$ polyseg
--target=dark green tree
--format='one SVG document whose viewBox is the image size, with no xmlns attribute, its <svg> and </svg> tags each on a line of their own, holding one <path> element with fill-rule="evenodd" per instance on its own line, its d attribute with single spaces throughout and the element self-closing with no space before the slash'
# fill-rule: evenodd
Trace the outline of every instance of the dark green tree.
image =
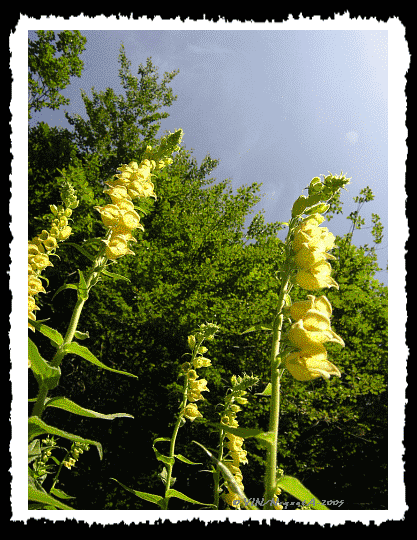
<svg viewBox="0 0 417 540">
<path fill-rule="evenodd" d="M 53 395 L 64 394 L 79 404 L 106 413 L 123 410 L 135 416 L 105 426 L 99 421 L 47 409 L 45 417 L 52 426 L 66 424 L 67 430 L 102 442 L 106 453 L 102 463 L 90 455 L 62 479 L 69 493 L 77 493 L 76 508 L 90 509 L 156 508 L 123 491 L 108 478 L 114 477 L 135 489 L 158 492 L 160 465 L 151 449 L 154 437 L 168 435 L 179 403 L 177 377 L 189 336 L 201 322 L 214 322 L 222 327 L 208 354 L 214 367 L 207 370 L 210 392 L 200 410 L 206 419 L 218 421 L 216 405 L 222 400 L 232 374 L 253 373 L 261 378 L 260 393 L 268 381 L 270 336 L 264 329 L 241 334 L 256 323 L 267 325 L 273 317 L 279 290 L 279 270 L 283 261 L 282 242 L 276 237 L 282 223 L 265 224 L 262 212 L 256 214 L 245 234 L 244 222 L 260 199 L 260 184 L 240 187 L 234 194 L 228 182 L 209 178 L 217 163 L 207 155 L 200 166 L 184 148 L 169 166 L 155 177 L 156 202 L 141 217 L 146 231 L 137 233 L 138 244 L 132 245 L 136 255 L 123 257 L 115 266 L 131 283 L 106 278 L 94 288 L 82 314 L 80 329 L 90 333 L 88 346 L 104 364 L 139 375 L 138 381 L 116 377 L 69 355 L 62 368 L 62 378 Z M 335 331 L 345 339 L 346 348 L 330 350 L 332 360 L 343 373 L 342 378 L 301 384 L 284 376 L 279 458 L 286 473 L 299 477 L 319 498 L 352 500 L 367 470 L 372 470 L 372 479 L 361 493 L 362 508 L 384 507 L 386 474 L 386 413 L 387 291 L 374 277 L 377 267 L 373 248 L 352 246 L 352 234 L 338 239 L 337 261 L 331 261 L 340 290 L 326 292 L 334 308 L 332 323 Z M 39 126 L 30 139 L 30 186 L 32 190 L 30 216 L 43 216 L 54 199 L 45 202 L 44 192 L 52 197 L 58 169 L 77 184 L 82 202 L 73 214 L 74 240 L 81 244 L 91 236 L 101 237 L 104 230 L 92 207 L 107 200 L 102 193 L 103 183 L 112 177 L 118 165 L 140 159 L 145 145 L 153 142 L 163 114 L 151 107 L 174 99 L 167 88 L 158 85 L 151 63 L 140 81 L 124 72 L 127 96 L 120 99 L 109 89 L 89 100 L 89 120 L 74 119 L 74 134 Z M 61 284 L 77 281 L 76 269 L 89 263 L 73 246 L 62 244 L 61 261 L 47 271 L 52 294 Z M 204 458 L 192 442 L 193 438 L 210 448 L 217 446 L 216 433 L 197 421 L 182 428 L 178 451 L 198 462 Z M 243 469 L 248 495 L 261 497 L 265 451 L 248 438 L 249 464 Z M 64 332 L 75 300 L 72 290 L 64 290 L 51 302 L 51 295 L 46 296 L 41 313 L 42 318 L 51 317 L 59 331 Z M 184 464 L 175 470 L 188 495 L 210 503 L 211 479 L 207 472 L 203 482 L 197 469 Z M 267 428 L 268 398 L 251 395 L 251 404 L 240 413 L 240 426 Z M 383 234 L 375 213 L 373 220 L 375 242 Z M 292 300 L 305 299 L 305 292 L 293 288 Z M 36 335 L 38 346 L 48 348 L 46 337 Z M 121 49 L 122 72 L 129 65 Z M 352 216 L 356 229 L 361 222 L 359 214 Z M 150 119 L 140 123 L 139 111 Z M 140 85 L 149 78 L 151 86 Z"/>
<path fill-rule="evenodd" d="M 30 120 L 33 112 L 39 112 L 42 108 L 57 109 L 62 105 L 69 105 L 69 99 L 64 97 L 60 92 L 67 87 L 70 82 L 70 77 L 75 76 L 80 77 L 83 69 L 84 63 L 79 57 L 84 50 L 87 38 L 78 31 L 62 31 L 58 35 L 53 31 L 40 30 L 36 32 L 38 40 L 34 41 L 29 39 L 28 49 L 29 115 Z"/>
</svg>

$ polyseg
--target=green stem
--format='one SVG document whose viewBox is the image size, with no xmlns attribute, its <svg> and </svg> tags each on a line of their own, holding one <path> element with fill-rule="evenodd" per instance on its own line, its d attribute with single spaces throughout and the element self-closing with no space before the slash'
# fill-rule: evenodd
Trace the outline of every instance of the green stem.
<svg viewBox="0 0 417 540">
<path fill-rule="evenodd" d="M 175 445 L 177 436 L 183 417 L 182 412 L 178 416 L 173 432 L 170 443 L 169 457 L 172 459 L 172 463 L 167 465 L 167 479 L 166 479 L 164 508 L 162 509 L 168 510 L 168 505 L 169 499 L 167 499 L 168 490 L 170 489 L 174 462 Z M 183 401 L 181 407 L 181 411 L 185 409 L 187 402 L 188 379 L 189 378 L 185 377 L 184 389 L 183 394 Z"/>
<path fill-rule="evenodd" d="M 279 366 L 281 361 L 279 356 L 282 328 L 284 316 L 283 309 L 285 303 L 285 299 L 288 289 L 290 277 L 289 269 L 285 274 L 278 301 L 278 307 L 276 316 L 273 322 L 273 333 L 271 355 L 271 392 L 270 411 L 269 430 L 273 435 L 272 445 L 268 446 L 266 468 L 264 503 L 263 509 L 268 510 L 273 509 L 273 506 L 265 504 L 268 501 L 272 501 L 275 495 L 277 467 L 278 436 L 280 403 L 280 377 Z"/>
<path fill-rule="evenodd" d="M 74 337 L 83 307 L 88 297 L 90 289 L 97 283 L 100 272 L 104 267 L 106 260 L 104 256 L 105 246 L 103 246 L 100 250 L 95 259 L 92 267 L 85 282 L 86 284 L 85 293 L 83 294 L 78 293 L 78 298 L 73 310 L 70 322 L 62 344 L 61 344 L 50 363 L 54 367 L 59 367 L 63 359 L 66 354 L 65 347 L 70 343 Z M 40 385 L 37 398 L 32 411 L 32 416 L 38 416 L 40 419 L 45 407 L 45 403 L 48 393 L 48 389 L 46 385 Z"/>
</svg>

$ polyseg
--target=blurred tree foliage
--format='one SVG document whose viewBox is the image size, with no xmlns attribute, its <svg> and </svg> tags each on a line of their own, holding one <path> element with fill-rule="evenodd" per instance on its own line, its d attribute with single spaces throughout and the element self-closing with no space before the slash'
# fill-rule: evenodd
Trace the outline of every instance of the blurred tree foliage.
<svg viewBox="0 0 417 540">
<path fill-rule="evenodd" d="M 243 332 L 256 323 L 271 323 L 279 291 L 279 271 L 282 260 L 282 243 L 277 236 L 284 223 L 265 223 L 262 211 L 257 213 L 245 233 L 245 220 L 260 200 L 260 184 L 243 185 L 234 193 L 228 180 L 218 181 L 211 176 L 218 162 L 208 155 L 199 166 L 184 144 L 172 163 L 154 177 L 157 199 L 141 216 L 146 231 L 137 233 L 136 256 L 125 256 L 114 267 L 131 282 L 104 278 L 93 290 L 81 316 L 79 331 L 89 331 L 88 348 L 106 365 L 138 375 L 138 380 L 109 373 L 68 354 L 64 360 L 60 384 L 50 395 L 64 395 L 84 407 L 104 413 L 126 412 L 135 416 L 107 422 L 85 418 L 47 408 L 44 421 L 103 443 L 105 457 L 100 463 L 93 451 L 83 455 L 75 468 L 60 475 L 61 488 L 77 497 L 73 507 L 80 509 L 157 509 L 152 504 L 136 498 L 109 479 L 114 478 L 134 489 L 163 494 L 159 473 L 163 469 L 152 451 L 153 438 L 170 436 L 180 401 L 179 365 L 186 360 L 187 338 L 202 322 L 214 322 L 222 328 L 206 354 L 213 363 L 200 374 L 207 379 L 210 391 L 199 408 L 207 420 L 219 421 L 216 405 L 224 399 L 232 374 L 252 373 L 262 379 L 239 414 L 239 426 L 268 428 L 268 398 L 259 396 L 268 382 L 270 337 L 267 331 Z M 378 269 L 374 247 L 352 245 L 352 232 L 363 224 L 359 212 L 349 217 L 354 229 L 338 239 L 332 266 L 341 290 L 324 291 L 333 306 L 332 328 L 345 340 L 346 348 L 328 346 L 330 360 L 341 369 L 343 378 L 300 383 L 287 376 L 283 377 L 279 461 L 286 474 L 296 476 L 321 500 L 345 500 L 342 509 L 383 509 L 387 507 L 387 289 L 374 278 Z M 82 204 L 74 211 L 70 241 L 89 246 L 88 240 L 105 232 L 93 207 L 106 201 L 101 189 L 120 164 L 139 159 L 146 144 L 155 144 L 161 120 L 169 114 L 160 110 L 176 100 L 168 85 L 177 72 L 165 74 L 160 84 L 151 59 L 138 69 L 139 79 L 133 76 L 122 47 L 120 77 L 126 95 L 118 96 L 110 89 L 93 95 L 92 101 L 83 93 L 88 118 L 68 117 L 74 131 L 52 128 L 41 122 L 29 131 L 29 237 L 44 229 L 50 204 L 56 204 L 59 181 L 67 177 L 77 189 Z M 173 470 L 178 479 L 177 489 L 198 500 L 212 502 L 212 481 L 207 460 L 193 440 L 215 450 L 218 434 L 198 419 L 180 428 L 177 451 L 196 462 L 204 462 L 203 468 L 178 462 Z M 59 261 L 46 270 L 50 295 L 42 295 L 40 317 L 64 334 L 75 302 L 75 292 L 66 289 L 52 300 L 53 293 L 64 283 L 77 282 L 76 268 L 85 268 L 90 262 L 66 241 L 59 248 Z M 246 494 L 251 497 L 263 497 L 264 450 L 251 439 L 246 439 L 249 463 L 242 468 Z M 46 359 L 52 350 L 47 339 L 38 333 L 32 336 Z M 373 242 L 379 243 L 383 233 L 377 215 L 373 215 Z M 373 199 L 369 187 L 355 200 L 360 205 Z M 329 210 L 328 219 L 343 209 L 339 197 Z M 306 298 L 306 290 L 292 289 L 292 302 Z M 197 508 L 173 498 L 171 509 Z M 29 371 L 31 398 L 37 387 Z"/>
</svg>

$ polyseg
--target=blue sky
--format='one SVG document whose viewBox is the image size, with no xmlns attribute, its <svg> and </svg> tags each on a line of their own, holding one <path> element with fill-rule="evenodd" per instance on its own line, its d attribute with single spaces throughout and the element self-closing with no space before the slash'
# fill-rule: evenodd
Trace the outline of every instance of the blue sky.
<svg viewBox="0 0 417 540">
<path fill-rule="evenodd" d="M 91 98 L 91 87 L 98 91 L 111 87 L 120 94 L 118 54 L 122 41 L 135 76 L 138 65 L 150 57 L 161 73 L 180 69 L 171 86 L 178 99 L 167 111 L 171 116 L 162 122 L 161 131 L 183 128 L 183 142 L 199 163 L 208 154 L 221 162 L 212 175 L 219 181 L 229 177 L 235 190 L 243 184 L 262 182 L 261 192 L 265 194 L 255 210 L 265 209 L 265 221 L 287 221 L 294 201 L 313 177 L 330 172 L 338 174 L 342 171 L 352 178 L 347 192 L 343 191 L 344 216 L 337 216 L 328 225 L 332 232 L 342 235 L 348 232 L 350 223 L 345 217 L 357 206 L 352 200 L 366 185 L 372 189 L 375 199 L 364 206 L 361 213 L 371 228 L 371 213 L 379 214 L 386 234 L 377 251 L 381 270 L 376 277 L 387 285 L 388 234 L 388 30 L 80 30 L 87 38 L 86 49 L 82 55 L 85 66 L 81 79 L 73 78 L 70 86 L 62 93 L 71 100 L 70 105 L 59 111 L 46 111 L 35 114 L 33 120 L 69 127 L 62 110 L 86 116 L 80 91 L 84 89 Z M 373 244 L 370 228 L 354 233 L 353 244 Z M 34 39 L 35 33 L 31 30 L 28 35 Z"/>
</svg>

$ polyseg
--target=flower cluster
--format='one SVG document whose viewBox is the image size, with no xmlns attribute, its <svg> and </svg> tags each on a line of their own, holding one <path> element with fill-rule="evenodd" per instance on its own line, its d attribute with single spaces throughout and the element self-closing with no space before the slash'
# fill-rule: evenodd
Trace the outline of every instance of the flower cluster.
<svg viewBox="0 0 417 540">
<path fill-rule="evenodd" d="M 139 164 L 135 161 L 131 161 L 128 165 L 124 164 L 119 167 L 120 173 L 115 175 L 112 180 L 106 183 L 108 187 L 103 191 L 110 196 L 112 203 L 101 207 L 94 207 L 100 214 L 104 226 L 109 229 L 109 233 L 103 241 L 106 245 L 105 256 L 111 260 L 115 260 L 125 255 L 134 253 L 129 247 L 128 242 L 137 242 L 131 232 L 136 229 L 145 230 L 140 222 L 140 218 L 132 201 L 137 198 L 156 197 L 152 181 L 152 171 L 158 171 L 173 162 L 172 158 L 167 156 L 180 149 L 179 145 L 184 132 L 180 129 L 161 139 L 159 147 L 155 149 L 150 146 L 146 147 L 142 160 Z"/>
<path fill-rule="evenodd" d="M 327 380 L 332 375 L 341 376 L 337 367 L 327 360 L 327 353 L 324 342 L 335 342 L 344 346 L 343 339 L 332 330 L 330 324 L 330 318 L 332 314 L 332 308 L 328 299 L 324 296 L 316 297 L 308 294 L 308 300 L 294 303 L 289 309 L 291 317 L 294 321 L 288 333 L 289 340 L 298 350 L 289 354 L 285 360 L 285 366 L 295 379 L 301 381 L 309 381 L 321 376 Z"/>
<path fill-rule="evenodd" d="M 336 258 L 327 252 L 334 247 L 335 237 L 326 227 L 319 227 L 325 218 L 320 213 L 316 213 L 304 219 L 300 225 L 294 230 L 293 247 L 295 254 L 294 261 L 298 269 L 299 269 L 295 279 L 296 283 L 305 289 L 313 291 L 326 287 L 334 287 L 339 288 L 337 283 L 331 276 L 331 264 L 327 261 Z"/>
<path fill-rule="evenodd" d="M 86 443 L 76 442 L 72 444 L 71 450 L 70 452 L 71 456 L 67 459 L 63 461 L 63 465 L 70 470 L 76 463 L 79 457 L 79 455 L 89 450 L 89 445 Z"/>
<path fill-rule="evenodd" d="M 68 220 L 72 214 L 72 209 L 76 208 L 79 203 L 71 186 L 66 183 L 62 189 L 61 196 L 64 205 L 57 206 L 51 204 L 50 209 L 53 216 L 51 227 L 49 231 L 43 230 L 41 234 L 33 238 L 28 244 L 28 319 L 35 321 L 36 319 L 35 311 L 39 309 L 36 303 L 35 296 L 41 292 L 46 293 L 40 278 L 43 270 L 49 266 L 53 266 L 49 259 L 50 255 L 55 253 L 59 242 L 66 240 L 71 235 L 72 229 L 68 224 Z M 36 329 L 29 322 L 28 326 L 33 332 Z"/>
<path fill-rule="evenodd" d="M 228 459 L 222 462 L 233 476 L 236 483 L 242 492 L 244 491 L 243 476 L 239 466 L 248 463 L 247 457 L 247 453 L 243 448 L 244 438 L 228 432 L 224 435 L 228 439 L 224 446 L 228 449 Z M 221 419 L 222 424 L 232 427 L 238 427 L 239 425 L 236 416 L 241 409 L 240 405 L 246 405 L 249 401 L 244 397 L 247 393 L 246 390 L 238 389 L 242 382 L 242 377 L 232 376 L 232 382 L 233 388 L 231 393 L 226 396 L 225 407 Z M 223 495 L 223 498 L 228 505 L 236 509 L 240 509 L 242 502 L 236 493 L 233 486 L 230 482 L 226 482 L 228 493 Z"/>
<path fill-rule="evenodd" d="M 187 380 L 186 391 L 187 393 L 186 397 L 189 402 L 184 409 L 183 417 L 193 422 L 198 417 L 203 417 L 199 411 L 195 402 L 204 399 L 202 392 L 209 391 L 206 379 L 199 379 L 196 370 L 202 367 L 207 367 L 211 366 L 211 361 L 203 355 L 209 350 L 202 344 L 204 340 L 212 340 L 219 327 L 213 323 L 201 324 L 197 333 L 188 337 L 188 345 L 192 352 L 192 358 L 191 362 L 187 362 L 182 365 L 182 373 L 186 376 Z"/>
<path fill-rule="evenodd" d="M 109 181 L 104 192 L 110 196 L 112 203 L 101 207 L 93 207 L 100 213 L 103 224 L 111 231 L 104 241 L 106 245 L 105 255 L 109 260 L 114 260 L 127 254 L 135 254 L 129 248 L 128 242 L 136 240 L 132 234 L 133 230 L 137 229 L 144 230 L 139 215 L 136 211 L 132 200 L 136 198 L 151 197 L 157 198 L 154 192 L 154 185 L 151 181 L 151 171 L 156 168 L 156 161 L 145 159 L 139 164 L 133 161 L 128 164 L 119 166 L 120 173 L 115 175 L 113 180 Z"/>
</svg>

